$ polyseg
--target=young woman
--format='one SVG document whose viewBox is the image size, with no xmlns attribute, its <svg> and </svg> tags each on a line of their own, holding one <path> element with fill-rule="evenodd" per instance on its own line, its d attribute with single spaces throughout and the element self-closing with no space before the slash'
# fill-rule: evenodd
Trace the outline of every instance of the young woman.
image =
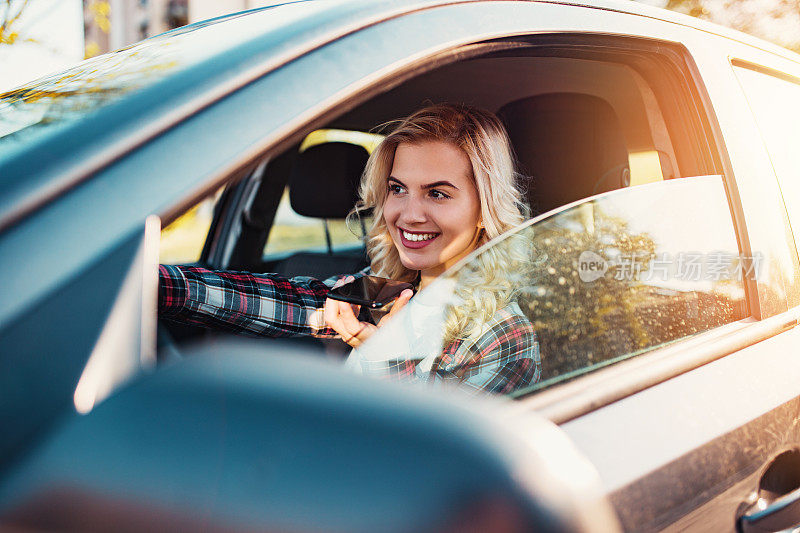
<svg viewBox="0 0 800 533">
<path fill-rule="evenodd" d="M 480 246 L 522 222 L 528 214 L 516 182 L 510 142 L 500 120 L 489 112 L 463 105 L 435 105 L 421 109 L 399 123 L 370 156 L 361 182 L 358 210 L 373 209 L 373 221 L 366 240 L 371 274 L 414 283 L 422 291 L 446 270 Z M 235 332 L 277 337 L 301 335 L 339 337 L 356 350 L 407 304 L 414 292 L 404 290 L 388 315 L 375 325 L 357 320 L 357 310 L 349 304 L 326 298 L 333 284 L 347 282 L 364 273 L 338 277 L 325 282 L 307 277 L 285 278 L 277 275 L 210 271 L 198 267 L 160 266 L 160 315 L 165 318 Z M 471 274 L 460 280 L 456 290 L 460 303 L 446 310 L 441 354 L 425 365 L 412 358 L 391 361 L 386 373 L 417 381 L 455 384 L 474 391 L 507 393 L 539 380 L 541 363 L 534 329 L 514 301 L 515 288 L 506 275 L 525 263 L 525 246 L 499 246 L 480 255 Z"/>
</svg>

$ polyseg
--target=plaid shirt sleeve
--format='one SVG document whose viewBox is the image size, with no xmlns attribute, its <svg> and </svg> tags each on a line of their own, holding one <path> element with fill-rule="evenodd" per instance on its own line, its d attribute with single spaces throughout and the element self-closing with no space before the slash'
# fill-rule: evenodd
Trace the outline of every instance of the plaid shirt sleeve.
<svg viewBox="0 0 800 533">
<path fill-rule="evenodd" d="M 475 342 L 468 346 L 459 345 L 459 341 L 448 347 L 442 355 L 434 378 L 446 381 L 457 379 L 461 388 L 468 390 L 501 394 L 507 394 L 539 381 L 541 374 L 541 361 L 538 341 L 532 324 L 522 315 L 510 314 L 495 324 Z"/>
<path fill-rule="evenodd" d="M 328 292 L 338 277 L 323 281 L 309 277 L 288 278 L 275 274 L 257 274 L 229 271 L 214 271 L 202 268 L 170 265 L 159 265 L 159 315 L 167 319 L 223 331 L 256 336 L 283 337 L 311 335 L 321 337 L 335 337 L 337 332 L 324 326 L 322 310 Z"/>
</svg>

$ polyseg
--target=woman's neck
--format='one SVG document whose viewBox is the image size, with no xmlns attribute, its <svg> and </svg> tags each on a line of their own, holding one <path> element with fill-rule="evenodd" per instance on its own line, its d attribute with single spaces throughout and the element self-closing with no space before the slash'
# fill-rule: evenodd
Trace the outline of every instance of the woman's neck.
<svg viewBox="0 0 800 533">
<path fill-rule="evenodd" d="M 439 274 L 433 274 L 426 270 L 427 271 L 421 271 L 419 276 L 420 280 L 418 290 L 422 290 L 428 286 Z"/>
</svg>

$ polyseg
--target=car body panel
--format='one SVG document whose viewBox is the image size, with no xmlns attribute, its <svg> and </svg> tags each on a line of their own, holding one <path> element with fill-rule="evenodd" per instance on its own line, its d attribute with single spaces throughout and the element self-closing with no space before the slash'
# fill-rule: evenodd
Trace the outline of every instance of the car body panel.
<svg viewBox="0 0 800 533">
<path fill-rule="evenodd" d="M 687 451 L 700 447 L 717 437 L 730 432 L 743 425 L 741 420 L 754 420 L 780 405 L 796 400 L 796 385 L 800 369 L 796 362 L 797 355 L 791 349 L 799 333 L 794 329 L 660 384 L 587 415 L 561 425 L 599 468 L 607 490 L 616 491 L 635 481 L 642 472 L 650 472 L 682 457 Z M 782 372 L 764 373 L 764 367 L 781 368 Z M 598 425 L 609 430 L 599 435 L 596 431 Z M 635 448 L 637 453 L 625 453 L 626 448 Z M 625 427 L 635 427 L 635 431 L 620 431 Z M 763 356 L 768 349 L 772 357 Z"/>
<path fill-rule="evenodd" d="M 65 73 L 65 86 L 82 79 L 99 85 L 93 92 L 108 90 L 116 102 L 100 108 L 76 122 L 54 130 L 33 141 L 19 153 L 11 153 L 5 161 L 0 160 L 0 227 L 8 225 L 23 214 L 77 183 L 115 158 L 231 92 L 300 55 L 352 31 L 400 13 L 417 9 L 423 5 L 393 2 L 347 2 L 333 0 L 325 2 L 291 2 L 251 12 L 239 17 L 228 17 L 221 32 L 219 24 L 202 24 L 148 39 L 127 49 L 90 60 Z M 143 71 L 153 78 L 136 90 L 123 96 L 114 94 L 113 80 L 121 75 L 133 78 L 146 78 Z M 107 70 L 109 87 L 104 87 L 103 77 L 96 74 Z M 115 131 L 109 133 L 103 126 L 108 123 L 117 124 Z M 128 55 L 128 59 L 117 65 L 118 55 Z M 19 91 L 26 99 L 28 90 Z"/>
<path fill-rule="evenodd" d="M 800 400 L 797 393 L 797 384 L 800 377 L 797 348 L 800 332 L 793 329 L 561 425 L 565 431 L 597 467 L 607 491 L 612 494 L 625 530 L 658 530 L 696 509 L 694 529 L 734 531 L 737 508 L 758 488 L 757 475 L 768 460 L 783 451 L 796 447 L 800 441 Z M 717 496 L 732 488 L 726 497 L 714 501 Z"/>
</svg>

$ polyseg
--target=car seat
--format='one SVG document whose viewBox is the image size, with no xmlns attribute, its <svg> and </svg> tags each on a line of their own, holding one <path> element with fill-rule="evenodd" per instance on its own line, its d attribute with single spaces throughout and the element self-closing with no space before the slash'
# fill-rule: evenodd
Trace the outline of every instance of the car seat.
<svg viewBox="0 0 800 533">
<path fill-rule="evenodd" d="M 298 215 L 322 219 L 344 219 L 354 206 L 358 198 L 358 185 L 369 155 L 363 146 L 342 142 L 329 142 L 313 146 L 299 153 L 291 171 L 289 181 L 289 197 L 292 208 Z M 338 274 L 357 272 L 366 266 L 367 262 L 364 248 L 357 251 L 335 252 L 329 247 L 328 252 L 298 252 L 277 263 L 274 268 L 275 272 L 287 276 L 306 275 L 322 279 Z"/>
<path fill-rule="evenodd" d="M 519 99 L 503 106 L 497 113 L 506 127 L 518 160 L 520 172 L 529 177 L 527 195 L 533 214 L 540 214 L 576 200 L 629 185 L 630 177 L 627 149 L 619 120 L 610 104 L 601 98 L 580 93 L 549 93 Z"/>
</svg>

